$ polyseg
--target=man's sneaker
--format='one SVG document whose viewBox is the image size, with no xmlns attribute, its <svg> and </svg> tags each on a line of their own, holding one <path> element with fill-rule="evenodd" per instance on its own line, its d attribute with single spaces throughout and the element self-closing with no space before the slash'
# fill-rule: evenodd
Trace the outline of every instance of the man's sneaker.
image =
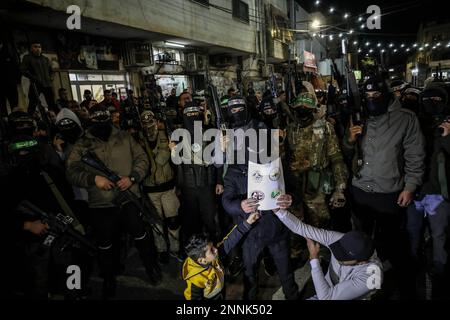
<svg viewBox="0 0 450 320">
<path fill-rule="evenodd" d="M 264 259 L 263 257 L 263 261 L 265 273 L 267 276 L 272 277 L 276 275 L 277 274 L 277 270 L 273 259 L 272 257 L 265 257 Z"/>
</svg>

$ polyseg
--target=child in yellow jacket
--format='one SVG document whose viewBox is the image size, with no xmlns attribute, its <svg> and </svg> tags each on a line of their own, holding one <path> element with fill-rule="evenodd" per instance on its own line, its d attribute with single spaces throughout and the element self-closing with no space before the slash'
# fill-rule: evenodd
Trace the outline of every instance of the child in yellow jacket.
<svg viewBox="0 0 450 320">
<path fill-rule="evenodd" d="M 237 245 L 244 235 L 251 229 L 251 225 L 257 221 L 261 216 L 256 212 L 249 215 L 247 220 L 234 227 L 232 231 L 224 238 L 224 240 L 215 247 L 205 235 L 193 235 L 185 249 L 188 256 L 183 265 L 182 275 L 187 284 L 184 294 L 186 300 L 215 300 L 223 298 L 222 293 L 224 286 L 224 278 L 225 272 L 220 260 L 228 254 L 233 247 Z"/>
</svg>

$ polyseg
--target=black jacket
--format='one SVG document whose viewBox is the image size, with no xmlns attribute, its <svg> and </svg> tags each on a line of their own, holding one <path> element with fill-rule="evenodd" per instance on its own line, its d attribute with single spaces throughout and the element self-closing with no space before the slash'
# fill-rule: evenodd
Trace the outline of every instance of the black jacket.
<svg viewBox="0 0 450 320">
<path fill-rule="evenodd" d="M 36 56 L 32 54 L 29 54 L 24 56 L 22 61 L 21 68 L 23 75 L 33 81 L 38 85 L 42 87 L 52 87 L 53 73 L 50 60 L 46 57 L 42 55 Z"/>
<path fill-rule="evenodd" d="M 238 218 L 238 224 L 247 219 L 248 215 L 241 209 L 241 202 L 247 198 L 247 168 L 246 164 L 241 166 L 230 166 L 224 179 L 224 193 L 222 199 L 223 206 L 227 213 Z M 277 218 L 273 212 L 269 211 L 261 211 L 261 218 L 254 225 L 248 234 L 248 238 L 263 242 L 270 241 L 279 241 L 285 239 L 288 235 L 288 230 L 281 221 Z"/>
</svg>

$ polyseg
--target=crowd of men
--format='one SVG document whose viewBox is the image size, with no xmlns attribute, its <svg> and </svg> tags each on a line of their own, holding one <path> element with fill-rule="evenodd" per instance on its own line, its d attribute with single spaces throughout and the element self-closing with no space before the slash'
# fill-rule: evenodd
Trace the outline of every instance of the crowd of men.
<svg viewBox="0 0 450 320">
<path fill-rule="evenodd" d="M 262 260 L 268 275 L 278 274 L 286 299 L 314 298 L 319 299 L 418 298 L 420 273 L 424 266 L 432 281 L 433 297 L 444 296 L 448 279 L 447 238 L 450 209 L 448 190 L 450 139 L 449 87 L 435 78 L 422 90 L 401 82 L 390 82 L 376 74 L 362 84 L 363 108 L 358 116 L 346 95 L 329 95 L 305 81 L 298 84 L 296 96 L 288 102 L 286 92 L 269 90 L 259 99 L 251 88 L 245 97 L 231 89 L 220 100 L 220 108 L 214 111 L 210 97 L 185 91 L 177 97 L 174 89 L 166 99 L 157 88 L 143 88 L 139 98 L 129 89 L 127 99 L 121 100 L 106 89 L 103 101 L 97 103 L 86 89 L 82 103 L 68 99 L 67 89 L 61 88 L 55 102 L 51 81 L 52 72 L 47 58 L 42 57 L 40 43 L 34 43 L 22 62 L 22 74 L 31 81 L 28 110 L 14 110 L 9 114 L 2 139 L 8 143 L 2 150 L 1 177 L 2 211 L 7 218 L 7 233 L 12 242 L 8 249 L 6 263 L 10 274 L 5 287 L 12 296 L 45 299 L 56 293 L 72 298 L 88 297 L 89 279 L 97 268 L 103 280 L 103 298 L 115 297 L 117 281 L 127 262 L 122 253 L 132 244 L 137 248 L 150 284 L 156 286 L 165 281 L 160 267 L 172 258 L 185 263 L 184 276 L 189 288 L 186 298 L 222 298 L 223 276 L 236 276 L 244 270 L 244 299 L 258 299 L 258 270 Z M 171 159 L 177 144 L 170 139 L 174 129 L 183 128 L 193 136 L 195 122 L 200 123 L 203 130 L 216 126 L 217 111 L 223 116 L 223 123 L 230 129 L 278 129 L 280 138 L 280 155 L 284 170 L 287 195 L 275 212 L 258 210 L 258 200 L 247 198 L 248 161 L 253 150 L 245 148 L 245 163 L 218 165 L 201 157 L 203 146 L 188 143 L 189 157 L 199 160 L 175 165 Z M 293 272 L 310 257 L 314 290 L 309 297 L 299 291 Z M 226 248 L 225 273 L 215 259 L 217 252 L 206 243 L 218 243 L 236 224 L 241 233 Z M 79 265 L 83 271 L 81 290 L 67 290 L 67 265 Z M 73 223 L 63 225 L 59 233 L 42 212 L 50 214 L 64 213 Z M 380 270 L 380 286 L 367 286 L 368 273 L 363 267 L 376 264 Z M 190 266 L 201 273 L 214 268 L 213 278 L 192 283 Z M 49 110 L 44 112 L 38 98 L 41 93 L 45 96 Z M 234 146 L 226 139 L 219 139 L 223 151 Z M 321 263 L 330 265 L 326 278 L 321 271 Z M 91 246 L 78 242 L 74 234 L 86 239 Z M 319 248 L 318 243 L 331 249 L 331 256 Z M 432 242 L 431 256 L 425 249 Z M 208 242 L 200 236 L 208 233 Z"/>
</svg>

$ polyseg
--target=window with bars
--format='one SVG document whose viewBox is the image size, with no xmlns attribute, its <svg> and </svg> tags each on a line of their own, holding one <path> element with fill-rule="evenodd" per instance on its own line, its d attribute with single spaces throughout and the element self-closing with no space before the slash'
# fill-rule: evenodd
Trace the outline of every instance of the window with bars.
<svg viewBox="0 0 450 320">
<path fill-rule="evenodd" d="M 233 17 L 237 18 L 247 23 L 249 23 L 249 5 L 246 3 L 240 0 L 233 0 L 232 7 L 232 13 Z"/>
</svg>

